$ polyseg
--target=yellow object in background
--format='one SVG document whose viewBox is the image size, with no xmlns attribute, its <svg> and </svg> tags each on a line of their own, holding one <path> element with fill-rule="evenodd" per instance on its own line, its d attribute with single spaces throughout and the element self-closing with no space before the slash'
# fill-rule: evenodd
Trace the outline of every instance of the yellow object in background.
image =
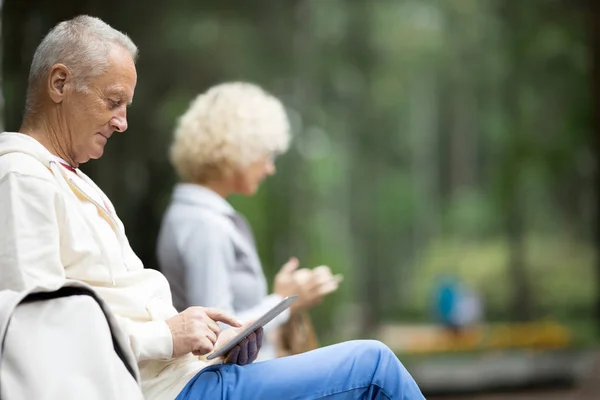
<svg viewBox="0 0 600 400">
<path fill-rule="evenodd" d="M 387 344 L 392 350 L 402 353 L 435 353 L 524 348 L 549 349 L 565 348 L 572 344 L 572 335 L 569 329 L 555 321 L 540 321 L 527 323 L 512 323 L 481 325 L 454 332 L 438 326 L 415 326 L 385 325 L 379 330 L 378 339 Z"/>
</svg>

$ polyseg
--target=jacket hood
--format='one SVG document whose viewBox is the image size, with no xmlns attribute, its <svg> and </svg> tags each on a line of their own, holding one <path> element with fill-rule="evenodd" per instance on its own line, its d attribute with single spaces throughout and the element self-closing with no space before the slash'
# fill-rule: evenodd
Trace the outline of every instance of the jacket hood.
<svg viewBox="0 0 600 400">
<path fill-rule="evenodd" d="M 56 157 L 49 152 L 44 146 L 31 136 L 25 134 L 14 132 L 4 132 L 0 134 L 0 156 L 6 155 L 12 153 L 19 153 L 28 155 L 39 161 L 43 165 L 47 167 L 58 185 L 64 192 L 70 194 L 69 197 L 75 200 L 77 204 L 81 205 L 74 191 L 74 188 L 93 202 L 93 201 L 74 181 L 68 174 L 65 168 L 60 167 Z M 84 174 L 78 170 L 77 175 L 100 193 L 103 197 L 107 209 L 110 202 L 99 188 Z M 86 219 L 92 232 L 97 233 L 93 223 Z M 114 285 L 114 278 L 112 268 L 109 264 L 108 269 Z M 115 209 L 110 205 L 113 213 Z M 95 240 L 101 241 L 97 236 Z M 96 206 L 102 208 L 101 204 Z"/>
<path fill-rule="evenodd" d="M 11 153 L 23 153 L 31 156 L 37 159 L 49 168 L 50 166 L 50 162 L 54 160 L 53 156 L 44 146 L 31 136 L 16 132 L 4 132 L 0 134 L 0 156 L 1 156 Z"/>
</svg>

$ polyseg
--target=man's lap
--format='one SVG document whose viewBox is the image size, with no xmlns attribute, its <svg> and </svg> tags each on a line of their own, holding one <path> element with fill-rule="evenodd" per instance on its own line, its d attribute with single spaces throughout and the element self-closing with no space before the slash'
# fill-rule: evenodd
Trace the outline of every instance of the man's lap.
<svg viewBox="0 0 600 400">
<path fill-rule="evenodd" d="M 378 398 L 384 399 L 397 398 L 396 394 L 404 391 L 407 399 L 422 399 L 410 376 L 386 347 L 378 342 L 372 341 L 353 341 L 330 346 L 295 356 L 276 359 L 244 366 L 230 365 L 222 365 L 206 368 L 195 376 L 183 390 L 176 400 L 217 399 L 228 400 L 249 399 L 304 399 L 337 398 L 341 399 Z"/>
</svg>

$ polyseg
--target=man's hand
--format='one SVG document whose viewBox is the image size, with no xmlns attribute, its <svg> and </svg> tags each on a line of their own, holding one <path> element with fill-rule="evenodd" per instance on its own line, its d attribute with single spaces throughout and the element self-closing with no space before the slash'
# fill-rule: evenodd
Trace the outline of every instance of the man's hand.
<svg viewBox="0 0 600 400">
<path fill-rule="evenodd" d="M 255 361 L 262 345 L 263 335 L 263 329 L 261 328 L 252 333 L 232 349 L 225 358 L 225 363 L 241 365 L 246 365 Z M 225 344 L 236 336 L 239 332 L 247 327 L 251 322 L 240 328 L 227 329 L 219 335 L 215 348 L 217 348 Z"/>
<path fill-rule="evenodd" d="M 220 328 L 217 322 L 222 322 L 238 328 L 241 324 L 233 317 L 221 310 L 212 308 L 195 307 L 191 307 L 169 319 L 166 322 L 171 332 L 173 339 L 173 352 L 172 357 L 178 357 L 190 353 L 190 352 L 197 356 L 206 354 L 213 350 L 220 333 Z"/>
</svg>

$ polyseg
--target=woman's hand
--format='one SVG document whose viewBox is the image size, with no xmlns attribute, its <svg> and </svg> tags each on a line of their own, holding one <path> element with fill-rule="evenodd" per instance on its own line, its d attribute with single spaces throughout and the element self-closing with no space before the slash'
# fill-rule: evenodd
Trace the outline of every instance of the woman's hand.
<svg viewBox="0 0 600 400">
<path fill-rule="evenodd" d="M 312 307 L 320 303 L 325 295 L 337 290 L 339 283 L 342 279 L 341 275 L 333 276 L 329 267 L 323 266 L 319 266 L 313 270 L 305 269 L 298 269 L 299 263 L 296 258 L 291 258 L 281 269 L 275 278 L 275 285 L 274 292 L 282 297 L 286 297 L 292 295 L 298 295 L 298 299 L 291 307 L 291 311 L 296 311 Z"/>
<path fill-rule="evenodd" d="M 300 294 L 302 289 L 299 283 L 294 277 L 294 273 L 297 269 L 299 265 L 299 262 L 297 258 L 291 258 L 286 264 L 285 263 L 275 277 L 274 282 L 274 292 L 284 298 L 288 296 Z"/>
</svg>

